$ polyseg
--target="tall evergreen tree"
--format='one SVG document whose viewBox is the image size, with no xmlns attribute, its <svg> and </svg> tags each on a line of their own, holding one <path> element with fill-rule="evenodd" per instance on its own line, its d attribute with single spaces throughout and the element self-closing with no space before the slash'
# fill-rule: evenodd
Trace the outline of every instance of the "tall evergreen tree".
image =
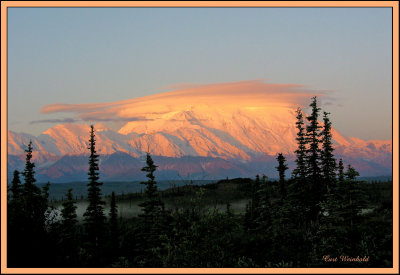
<svg viewBox="0 0 400 275">
<path fill-rule="evenodd" d="M 62 203 L 60 233 L 61 237 L 60 241 L 62 254 L 63 258 L 62 261 L 68 266 L 75 266 L 78 262 L 78 239 L 77 218 L 75 201 L 72 192 L 72 188 L 69 188 L 66 195 L 66 200 Z"/>
<path fill-rule="evenodd" d="M 146 177 L 149 179 L 145 182 L 140 183 L 146 186 L 145 193 L 145 201 L 139 205 L 142 207 L 143 213 L 139 216 L 143 218 L 146 225 L 149 226 L 155 222 L 160 212 L 164 208 L 164 204 L 161 201 L 159 195 L 155 179 L 154 172 L 156 171 L 157 167 L 151 157 L 149 153 L 147 153 L 146 158 L 146 166 L 141 169 L 141 171 L 147 172 Z"/>
<path fill-rule="evenodd" d="M 34 176 L 35 172 L 34 169 L 35 165 L 32 161 L 32 152 L 33 148 L 32 145 L 32 141 L 30 141 L 27 150 L 25 150 L 26 154 L 26 159 L 25 168 L 23 174 L 25 180 L 23 193 L 25 206 L 24 207 L 27 223 L 38 232 L 44 230 L 45 216 L 45 211 L 48 209 L 44 209 L 43 205 L 47 202 L 47 198 L 44 198 L 42 192 L 39 187 L 35 185 L 36 180 Z M 43 201 L 46 200 L 46 202 Z"/>
<path fill-rule="evenodd" d="M 294 178 L 303 179 L 307 178 L 306 177 L 306 143 L 306 136 L 302 110 L 299 107 L 296 111 L 297 114 L 296 119 L 297 117 L 296 127 L 298 130 L 296 139 L 297 141 L 298 147 L 296 151 L 295 150 L 296 156 L 296 168 L 294 169 L 292 174 Z"/>
<path fill-rule="evenodd" d="M 320 129 L 323 127 L 319 125 L 318 119 L 320 108 L 317 107 L 317 101 L 316 97 L 312 97 L 312 103 L 309 105 L 312 109 L 310 115 L 306 117 L 309 123 L 306 128 L 307 132 L 306 133 L 306 141 L 309 146 L 306 151 L 307 157 L 307 172 L 308 176 L 312 179 L 313 183 L 317 183 L 320 178 L 321 174 L 320 167 L 320 142 L 321 144 L 320 135 Z"/>
<path fill-rule="evenodd" d="M 12 196 L 12 200 L 15 201 L 21 200 L 23 189 L 19 175 L 20 175 L 19 171 L 15 170 L 13 174 L 13 178 L 11 183 L 10 190 Z"/>
<path fill-rule="evenodd" d="M 35 164 L 31 161 L 32 159 L 32 153 L 33 149 L 32 145 L 32 141 L 30 141 L 28 145 L 28 147 L 25 151 L 26 153 L 26 157 L 25 168 L 23 174 L 23 175 L 25 179 L 25 185 L 28 184 L 29 189 L 30 187 L 29 185 L 35 184 L 33 183 L 37 181 L 36 180 L 34 177 L 35 172 L 34 170 Z"/>
<path fill-rule="evenodd" d="M 25 222 L 24 204 L 23 195 L 23 187 L 21 183 L 19 175 L 20 174 L 16 169 L 13 174 L 13 178 L 9 189 L 11 194 L 8 196 L 7 213 L 7 227 L 8 231 L 7 233 L 8 245 L 7 250 L 8 258 L 8 266 L 13 267 L 21 261 L 21 256 L 20 247 L 24 245 L 23 238 L 25 234 L 24 232 Z"/>
<path fill-rule="evenodd" d="M 160 238 L 162 234 L 164 209 L 164 205 L 160 198 L 154 174 L 157 168 L 149 153 L 146 154 L 146 166 L 141 169 L 141 171 L 146 172 L 147 181 L 140 183 L 146 186 L 144 194 L 146 199 L 138 205 L 142 208 L 142 213 L 138 215 L 142 222 L 141 241 L 142 241 L 140 249 L 142 254 L 138 259 L 139 264 L 143 266 L 152 266 L 152 267 L 160 265 L 160 260 L 154 252 L 155 251 L 160 248 L 161 244 Z"/>
<path fill-rule="evenodd" d="M 88 173 L 89 177 L 88 190 L 88 199 L 89 203 L 84 215 L 85 225 L 90 255 L 93 257 L 92 260 L 97 262 L 102 255 L 104 247 L 105 229 L 105 220 L 104 207 L 105 203 L 101 197 L 101 191 L 100 187 L 102 184 L 99 180 L 99 169 L 98 164 L 99 160 L 99 156 L 96 152 L 95 147 L 95 134 L 93 125 L 91 127 L 89 143 L 90 156 L 89 157 L 89 169 Z"/>
<path fill-rule="evenodd" d="M 319 124 L 318 119 L 320 108 L 317 107 L 317 101 L 316 97 L 313 97 L 310 106 L 312 108 L 311 113 L 307 118 L 308 124 L 306 128 L 306 140 L 308 147 L 306 151 L 307 161 L 307 175 L 310 186 L 310 191 L 309 195 L 310 201 L 310 214 L 309 218 L 312 220 L 317 221 L 320 213 L 320 209 L 319 205 L 318 205 L 322 198 L 324 193 L 324 187 L 321 181 L 321 172 L 320 165 L 321 157 L 320 142 L 321 144 L 320 135 L 320 129 L 322 128 Z"/>
<path fill-rule="evenodd" d="M 279 174 L 279 179 L 280 191 L 282 198 L 285 198 L 287 194 L 287 191 L 285 185 L 285 172 L 288 168 L 288 166 L 286 164 L 286 159 L 283 155 L 282 153 L 279 153 L 276 159 L 278 161 L 278 165 L 276 168 Z"/>
<path fill-rule="evenodd" d="M 39 266 L 43 264 L 43 255 L 40 253 L 45 246 L 43 245 L 46 241 L 46 231 L 45 227 L 47 207 L 47 201 L 48 197 L 34 184 L 36 182 L 34 169 L 35 165 L 32 161 L 32 154 L 33 150 L 32 141 L 30 141 L 26 150 L 26 157 L 25 168 L 22 174 L 24 177 L 24 183 L 22 204 L 24 220 L 24 230 L 22 238 L 25 245 L 24 253 L 21 255 L 25 264 L 29 266 Z"/>
<path fill-rule="evenodd" d="M 110 246 L 109 244 L 111 257 L 114 258 L 118 255 L 119 243 L 119 235 L 118 214 L 118 209 L 116 203 L 115 194 L 114 190 L 111 195 L 110 208 L 109 216 L 110 242 Z"/>
<path fill-rule="evenodd" d="M 363 208 L 365 208 L 365 198 L 363 190 L 361 190 L 358 183 L 355 179 L 359 176 L 359 172 L 349 164 L 345 173 L 345 178 L 346 178 L 345 182 L 341 186 L 343 196 L 347 199 L 347 204 L 342 206 L 342 208 L 347 210 L 346 214 L 349 216 L 350 225 L 352 229 L 355 222 L 360 219 L 360 215 Z"/>
<path fill-rule="evenodd" d="M 61 219 L 62 227 L 66 230 L 62 230 L 65 231 L 69 233 L 74 233 L 76 230 L 75 225 L 76 227 L 77 221 L 77 216 L 76 212 L 77 206 L 75 205 L 75 201 L 73 197 L 72 190 L 72 188 L 71 188 L 67 190 L 66 199 L 62 204 L 61 216 L 62 220 Z"/>
<path fill-rule="evenodd" d="M 323 128 L 321 134 L 322 140 L 321 163 L 324 183 L 326 184 L 326 188 L 328 191 L 333 188 L 334 184 L 336 180 L 336 161 L 333 154 L 334 148 L 333 149 L 332 138 L 331 127 L 332 123 L 330 121 L 329 116 L 328 118 L 329 113 L 325 112 L 323 118 L 324 123 Z"/>
<path fill-rule="evenodd" d="M 292 208 L 293 213 L 299 213 L 290 219 L 292 222 L 296 222 L 299 224 L 303 223 L 309 215 L 310 203 L 309 201 L 310 187 L 309 179 L 307 177 L 307 144 L 305 123 L 303 117 L 303 113 L 300 107 L 296 111 L 297 117 L 296 115 L 297 122 L 296 120 L 297 135 L 296 139 L 297 143 L 297 148 L 295 151 L 296 157 L 295 161 L 296 165 L 292 172 L 292 176 L 293 180 L 291 186 L 289 186 L 288 199 L 285 205 L 291 204 L 291 207 L 286 209 Z"/>
<path fill-rule="evenodd" d="M 26 159 L 24 172 L 22 173 L 24 177 L 24 188 L 25 206 L 27 217 L 32 221 L 37 220 L 39 214 L 38 212 L 40 208 L 38 204 L 41 204 L 41 190 L 35 184 L 36 180 L 34 176 L 35 172 L 34 169 L 35 165 L 32 161 L 32 141 L 30 141 L 26 150 L 25 149 L 26 155 Z"/>
</svg>

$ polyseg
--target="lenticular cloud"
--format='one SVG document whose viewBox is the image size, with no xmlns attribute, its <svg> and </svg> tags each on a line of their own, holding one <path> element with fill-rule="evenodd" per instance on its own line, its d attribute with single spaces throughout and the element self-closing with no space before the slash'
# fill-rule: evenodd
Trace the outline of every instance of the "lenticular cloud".
<svg viewBox="0 0 400 275">
<path fill-rule="evenodd" d="M 266 83 L 262 80 L 245 81 L 199 85 L 175 85 L 175 90 L 159 94 L 125 100 L 102 103 L 80 104 L 53 104 L 47 105 L 42 108 L 41 113 L 47 114 L 63 112 L 75 113 L 79 119 L 87 121 L 123 121 L 146 120 L 149 113 L 157 112 L 159 114 L 188 109 L 195 106 L 204 106 L 229 109 L 236 108 L 251 108 L 256 109 L 270 106 L 277 107 L 292 107 L 305 106 L 313 95 L 321 96 L 321 94 L 297 84 L 280 84 Z"/>
</svg>

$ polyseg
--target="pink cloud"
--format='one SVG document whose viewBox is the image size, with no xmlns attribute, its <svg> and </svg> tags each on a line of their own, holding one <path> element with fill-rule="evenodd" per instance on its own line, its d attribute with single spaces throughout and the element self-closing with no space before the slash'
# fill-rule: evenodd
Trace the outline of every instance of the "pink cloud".
<svg viewBox="0 0 400 275">
<path fill-rule="evenodd" d="M 165 113 L 173 111 L 185 109 L 195 106 L 203 105 L 221 107 L 239 108 L 245 106 L 283 106 L 304 107 L 308 105 L 312 96 L 324 96 L 326 93 L 311 90 L 302 85 L 294 84 L 282 84 L 266 83 L 262 80 L 251 80 L 249 81 L 243 81 L 224 83 L 219 83 L 200 85 L 190 84 L 174 85 L 175 89 L 171 91 L 153 95 L 137 98 L 112 102 L 85 104 L 53 104 L 47 105 L 42 108 L 41 113 L 71 112 L 76 113 L 79 118 L 83 120 L 116 121 L 126 121 L 132 118 L 146 118 L 147 115 L 157 113 Z"/>
</svg>

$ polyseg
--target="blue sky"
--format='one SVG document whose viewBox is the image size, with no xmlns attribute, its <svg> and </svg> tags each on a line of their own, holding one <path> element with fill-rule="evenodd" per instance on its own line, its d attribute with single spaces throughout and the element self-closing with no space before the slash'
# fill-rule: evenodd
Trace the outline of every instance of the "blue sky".
<svg viewBox="0 0 400 275">
<path fill-rule="evenodd" d="M 40 114 L 40 110 L 44 105 L 56 103 L 94 103 L 121 100 L 167 91 L 171 85 L 186 83 L 202 84 L 260 79 L 273 83 L 302 84 L 311 89 L 327 91 L 334 103 L 323 108 L 331 114 L 333 126 L 346 136 L 354 136 L 365 139 L 390 139 L 392 130 L 391 116 L 392 88 L 392 14 L 391 8 L 8 8 L 8 125 L 10 130 L 38 135 L 55 123 L 30 123 L 34 121 L 66 118 L 69 114 Z"/>
</svg>

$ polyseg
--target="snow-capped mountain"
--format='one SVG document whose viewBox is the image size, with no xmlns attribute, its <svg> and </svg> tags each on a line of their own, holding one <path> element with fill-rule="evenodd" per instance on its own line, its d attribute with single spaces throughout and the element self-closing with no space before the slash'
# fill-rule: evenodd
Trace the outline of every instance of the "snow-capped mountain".
<svg viewBox="0 0 400 275">
<path fill-rule="evenodd" d="M 213 90 L 207 94 L 196 94 L 196 88 L 189 91 L 167 93 L 136 99 L 123 104 L 114 104 L 107 112 L 124 118 L 127 122 L 118 130 L 112 130 L 102 123 L 95 124 L 97 152 L 102 156 L 104 177 L 118 178 L 117 172 L 134 176 L 140 173 L 140 162 L 134 161 L 149 152 L 154 156 L 158 156 L 161 163 L 160 170 L 165 172 L 166 177 L 173 175 L 211 175 L 215 177 L 238 176 L 252 176 L 256 173 L 274 173 L 274 158 L 276 154 L 282 152 L 291 160 L 296 149 L 296 104 L 285 101 L 285 98 L 273 96 L 267 93 L 254 93 L 243 96 L 243 94 Z M 23 161 L 24 150 L 30 139 L 38 152 L 35 156 L 40 174 L 54 180 L 80 171 L 84 181 L 86 168 L 85 159 L 78 161 L 89 154 L 87 149 L 90 129 L 89 124 L 65 124 L 52 127 L 37 137 L 26 134 L 19 134 L 9 131 L 8 138 L 9 171 L 20 166 Z M 335 147 L 335 155 L 351 162 L 364 175 L 391 175 L 392 157 L 392 140 L 365 141 L 357 138 L 343 136 L 338 131 L 332 130 Z M 136 172 L 128 171 L 136 168 Z M 132 117 L 131 121 L 125 117 Z"/>
</svg>

